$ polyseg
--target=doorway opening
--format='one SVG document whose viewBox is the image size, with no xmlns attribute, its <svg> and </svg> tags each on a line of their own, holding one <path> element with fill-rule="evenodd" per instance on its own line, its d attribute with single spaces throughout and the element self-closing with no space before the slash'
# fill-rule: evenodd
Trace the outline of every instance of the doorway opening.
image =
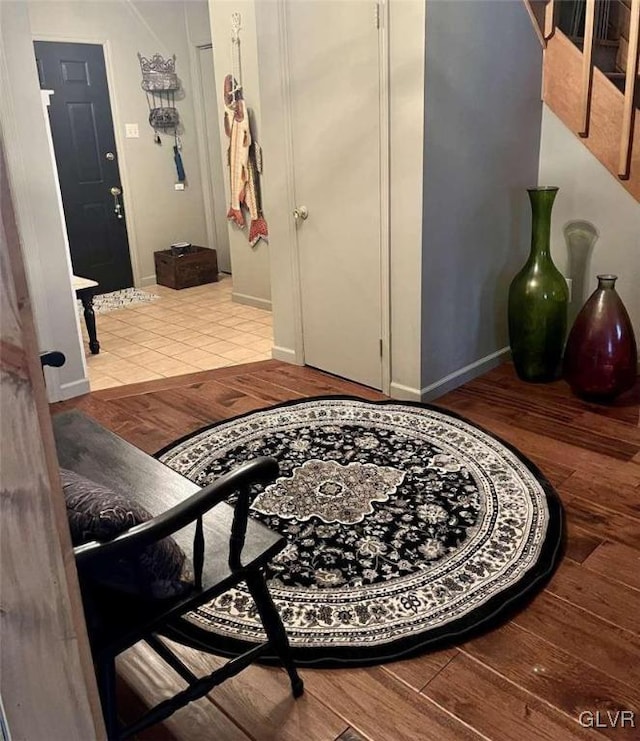
<svg viewBox="0 0 640 741">
<path fill-rule="evenodd" d="M 132 287 L 134 283 L 126 221 L 121 199 L 122 187 L 103 49 L 101 45 L 42 41 L 35 41 L 34 48 L 41 89 L 54 92 L 49 98 L 49 119 L 74 275 L 98 282 L 99 292 L 109 292 Z"/>
<path fill-rule="evenodd" d="M 53 90 L 49 119 L 54 130 L 56 105 L 66 126 L 67 154 L 58 153 L 58 136 L 52 132 L 74 273 L 98 282 L 97 293 L 135 286 L 158 299 L 95 315 L 99 353 L 91 354 L 84 320 L 80 319 L 91 390 L 270 358 L 272 342 L 271 313 L 267 302 L 253 306 L 234 301 L 225 187 L 228 176 L 224 162 L 224 140 L 219 133 L 222 99 L 217 90 L 208 3 L 204 0 L 127 6 L 124 19 L 119 5 L 87 5 L 80 24 L 74 3 L 56 2 L 56 14 L 41 5 L 34 6 L 31 21 L 41 86 Z M 186 181 L 183 191 L 177 189 L 171 142 L 163 136 L 161 146 L 154 143 L 136 52 L 148 56 L 161 51 L 165 58 L 174 54 L 183 92 L 175 99 L 184 127 L 181 134 Z M 180 241 L 216 249 L 220 281 L 177 291 L 157 285 L 153 253 Z M 114 233 L 124 238 L 123 262 L 129 265 L 127 277 L 115 280 L 98 269 L 113 273 L 110 263 L 114 249 L 108 241 Z M 84 201 L 68 195 L 63 179 L 67 167 L 75 178 L 77 189 L 93 187 L 94 193 Z M 104 79 L 100 86 L 109 108 L 107 112 L 87 96 L 96 93 L 100 73 Z M 45 55 L 57 51 L 58 70 L 48 75 Z M 103 144 L 100 124 L 109 121 L 114 143 Z M 80 53 L 95 52 L 101 59 L 101 69 L 97 71 Z M 87 244 L 98 254 L 92 262 L 80 254 Z M 80 217 L 68 217 L 74 205 L 79 204 Z M 90 229 L 101 227 L 98 237 L 91 236 Z M 68 96 L 64 100 L 60 89 L 66 85 Z M 116 201 L 111 187 L 121 190 Z"/>
</svg>

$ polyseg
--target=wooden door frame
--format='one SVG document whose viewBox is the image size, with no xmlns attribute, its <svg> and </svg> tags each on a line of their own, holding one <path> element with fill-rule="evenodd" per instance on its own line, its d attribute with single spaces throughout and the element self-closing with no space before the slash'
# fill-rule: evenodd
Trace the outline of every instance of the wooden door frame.
<svg viewBox="0 0 640 741">
<path fill-rule="evenodd" d="M 129 168 L 126 161 L 125 146 L 125 138 L 117 122 L 120 120 L 115 92 L 116 86 L 111 45 L 109 39 L 63 34 L 49 34 L 37 33 L 32 36 L 32 41 L 79 44 L 90 44 L 102 47 L 104 57 L 108 91 L 116 149 L 118 153 L 118 167 L 122 189 L 122 197 L 125 215 L 129 253 L 135 286 L 140 286 L 142 278 L 139 259 L 138 242 L 133 220 L 134 206 L 132 199 L 129 176 Z"/>
<path fill-rule="evenodd" d="M 381 330 L 382 350 L 381 362 L 382 378 L 382 393 L 389 395 L 391 379 L 390 326 L 391 287 L 390 280 L 390 91 L 389 87 L 390 71 L 389 36 L 389 0 L 381 0 L 377 3 L 379 23 L 378 44 L 379 49 L 380 121 L 380 263 Z M 291 91 L 289 81 L 290 66 L 288 52 L 286 3 L 291 0 L 277 0 L 277 19 L 279 42 L 281 83 L 283 92 L 286 150 L 284 166 L 287 204 L 296 204 L 294 168 Z M 291 250 L 291 267 L 294 278 L 293 293 L 295 355 L 301 363 L 305 363 L 302 310 L 301 270 L 295 222 L 289 219 L 289 243 L 296 246 Z M 375 7 L 376 3 L 372 3 L 372 20 Z"/>
<path fill-rule="evenodd" d="M 1 522 L 3 559 L 7 562 L 3 580 L 3 640 L 0 690 L 4 705 L 2 711 L 10 733 L 17 738 L 41 738 L 46 729 L 53 737 L 79 741 L 106 738 L 87 633 L 45 389 L 20 240 L 4 156 L 4 144 L 0 134 L 0 290 L 4 315 L 0 345 L 0 370 L 3 384 L 2 417 L 3 498 Z"/>
</svg>

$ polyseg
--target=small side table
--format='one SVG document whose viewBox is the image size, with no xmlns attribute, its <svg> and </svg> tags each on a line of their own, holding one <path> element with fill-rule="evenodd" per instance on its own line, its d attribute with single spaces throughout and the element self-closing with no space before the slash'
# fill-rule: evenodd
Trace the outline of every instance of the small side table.
<svg viewBox="0 0 640 741">
<path fill-rule="evenodd" d="M 95 290 L 99 284 L 94 280 L 74 275 L 72 277 L 72 283 L 77 298 L 81 300 L 83 306 L 85 323 L 87 328 L 89 339 L 89 347 L 92 354 L 98 354 L 100 350 L 100 346 L 97 338 L 97 334 L 94 309 L 93 308 L 93 299 L 95 294 Z"/>
</svg>

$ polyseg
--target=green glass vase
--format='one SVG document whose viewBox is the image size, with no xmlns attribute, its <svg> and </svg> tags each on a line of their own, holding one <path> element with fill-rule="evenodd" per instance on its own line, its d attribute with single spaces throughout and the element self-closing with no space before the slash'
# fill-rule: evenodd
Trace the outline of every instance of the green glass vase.
<svg viewBox="0 0 640 741">
<path fill-rule="evenodd" d="M 546 382 L 559 377 L 563 347 L 567 328 L 568 288 L 565 279 L 553 263 L 550 251 L 550 231 L 552 207 L 557 193 L 558 187 L 537 187 L 528 190 L 532 211 L 532 235 L 530 255 L 526 263 L 513 280 L 509 288 L 508 312 L 509 337 L 513 361 L 518 376 L 523 380 L 533 382 Z"/>
</svg>

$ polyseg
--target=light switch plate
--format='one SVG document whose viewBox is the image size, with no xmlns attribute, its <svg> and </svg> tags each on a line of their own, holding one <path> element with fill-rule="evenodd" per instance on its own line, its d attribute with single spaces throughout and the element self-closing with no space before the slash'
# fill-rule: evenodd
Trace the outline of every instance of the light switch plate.
<svg viewBox="0 0 640 741">
<path fill-rule="evenodd" d="M 174 185 L 174 189 L 177 191 L 184 191 L 185 189 L 185 184 L 181 182 L 176 182 Z"/>
<path fill-rule="evenodd" d="M 139 138 L 139 128 L 137 123 L 125 123 L 125 138 Z"/>
</svg>

